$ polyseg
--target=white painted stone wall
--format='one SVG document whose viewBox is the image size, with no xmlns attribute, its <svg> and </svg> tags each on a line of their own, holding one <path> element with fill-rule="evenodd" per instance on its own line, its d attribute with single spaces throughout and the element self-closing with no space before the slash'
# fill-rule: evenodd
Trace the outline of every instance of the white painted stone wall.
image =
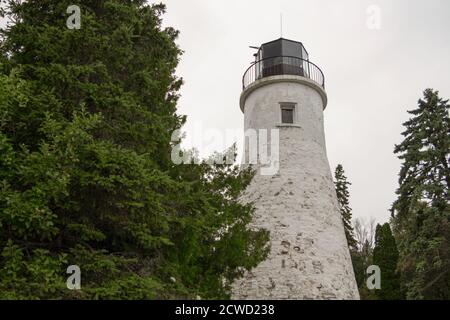
<svg viewBox="0 0 450 320">
<path fill-rule="evenodd" d="M 359 296 L 343 226 L 338 207 L 336 195 L 327 158 L 323 124 L 323 110 L 326 103 L 326 94 L 322 89 L 307 79 L 293 76 L 278 76 L 259 80 L 244 91 L 241 97 L 241 106 L 244 110 L 245 120 L 245 129 L 279 129 L 280 143 L 280 168 L 278 173 L 272 176 L 263 176 L 258 172 L 242 197 L 242 202 L 254 202 L 256 210 L 253 222 L 254 227 L 268 229 L 271 234 L 271 251 L 267 259 L 233 285 L 233 299 L 359 299 Z M 296 102 L 295 124 L 291 126 L 280 125 L 281 119 L 280 102 Z"/>
</svg>

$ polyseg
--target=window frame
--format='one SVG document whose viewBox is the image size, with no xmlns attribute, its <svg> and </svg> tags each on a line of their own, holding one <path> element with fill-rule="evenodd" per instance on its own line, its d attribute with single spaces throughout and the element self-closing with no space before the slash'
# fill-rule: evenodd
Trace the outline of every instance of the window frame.
<svg viewBox="0 0 450 320">
<path fill-rule="evenodd" d="M 280 120 L 280 124 L 285 125 L 293 125 L 297 123 L 297 105 L 296 103 L 288 102 L 281 102 L 280 104 L 279 102 L 280 108 L 280 114 L 279 118 Z M 292 110 L 292 122 L 283 122 L 283 110 Z"/>
</svg>

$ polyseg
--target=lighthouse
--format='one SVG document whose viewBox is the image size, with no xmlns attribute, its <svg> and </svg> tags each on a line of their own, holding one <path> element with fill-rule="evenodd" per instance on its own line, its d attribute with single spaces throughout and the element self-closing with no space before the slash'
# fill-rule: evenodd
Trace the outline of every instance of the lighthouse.
<svg viewBox="0 0 450 320">
<path fill-rule="evenodd" d="M 327 105 L 324 75 L 318 66 L 310 61 L 308 52 L 301 42 L 281 38 L 261 45 L 255 55 L 255 60 L 244 73 L 239 106 L 244 114 L 245 143 L 243 164 L 253 164 L 256 171 L 254 178 L 240 198 L 245 203 L 253 203 L 255 210 L 252 223 L 252 228 L 264 228 L 270 232 L 270 253 L 265 260 L 232 285 L 232 299 L 359 299 L 359 295 L 327 156 L 324 131 L 324 111 Z"/>
</svg>

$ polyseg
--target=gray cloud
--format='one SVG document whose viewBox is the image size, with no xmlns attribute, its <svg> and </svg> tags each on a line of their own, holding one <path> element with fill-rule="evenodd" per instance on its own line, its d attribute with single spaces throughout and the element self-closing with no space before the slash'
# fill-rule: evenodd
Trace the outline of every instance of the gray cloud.
<svg viewBox="0 0 450 320">
<path fill-rule="evenodd" d="M 388 209 L 394 199 L 400 162 L 393 153 L 394 144 L 401 141 L 402 123 L 408 119 L 407 110 L 414 108 L 424 89 L 430 87 L 439 90 L 444 97 L 450 97 L 450 48 L 448 37 L 450 26 L 450 2 L 443 0 L 420 1 L 390 0 L 369 1 L 353 0 L 336 1 L 330 0 L 308 1 L 226 0 L 166 0 L 168 12 L 163 22 L 181 30 L 179 45 L 185 52 L 177 72 L 185 79 L 179 112 L 188 115 L 188 127 L 200 121 L 204 128 L 224 130 L 228 128 L 243 128 L 243 116 L 239 108 L 238 101 L 241 90 L 241 76 L 252 60 L 253 50 L 248 48 L 280 37 L 280 11 L 284 15 L 284 37 L 303 42 L 310 54 L 310 59 L 321 67 L 325 75 L 329 103 L 325 113 L 325 121 L 328 155 L 332 170 L 338 163 L 342 163 L 351 181 L 351 203 L 355 217 L 375 217 L 379 222 L 389 220 Z M 367 27 L 367 7 L 377 5 L 381 11 L 381 30 L 372 30 Z M 193 133 L 187 129 L 188 136 Z"/>
<path fill-rule="evenodd" d="M 258 0 L 163 0 L 168 10 L 163 23 L 181 30 L 179 45 L 185 51 L 177 73 L 185 79 L 180 102 L 179 113 L 188 115 L 187 135 L 194 135 L 190 128 L 199 123 L 206 129 L 243 129 L 243 118 L 238 102 L 241 89 L 241 77 L 253 58 L 253 51 L 249 46 L 263 43 L 280 37 L 280 12 L 284 15 L 283 37 L 303 42 L 310 54 L 310 59 L 321 67 L 325 75 L 329 102 L 325 114 L 325 121 L 328 155 L 332 170 L 339 163 L 343 164 L 349 178 L 353 184 L 351 188 L 351 203 L 355 217 L 375 217 L 379 222 L 389 219 L 388 209 L 394 199 L 400 162 L 393 153 L 394 144 L 401 141 L 402 123 L 408 119 L 407 110 L 414 108 L 424 89 L 430 87 L 439 90 L 444 97 L 450 97 L 450 46 L 448 33 L 450 29 L 450 2 L 446 0 L 412 1 L 402 0 L 339 0 L 290 1 Z M 370 30 L 366 24 L 368 17 L 366 11 L 373 4 L 381 9 L 381 30 Z"/>
</svg>

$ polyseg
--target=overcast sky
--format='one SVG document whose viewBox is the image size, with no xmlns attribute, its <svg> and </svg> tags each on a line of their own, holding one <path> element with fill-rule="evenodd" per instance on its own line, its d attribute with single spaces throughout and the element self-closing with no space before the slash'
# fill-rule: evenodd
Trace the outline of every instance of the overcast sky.
<svg viewBox="0 0 450 320">
<path fill-rule="evenodd" d="M 389 220 L 389 207 L 395 198 L 400 162 L 393 153 L 394 144 L 401 142 L 402 123 L 408 119 L 407 110 L 415 108 L 423 90 L 429 87 L 439 90 L 442 96 L 450 99 L 450 0 L 411 1 L 403 0 L 370 1 L 358 0 L 316 0 L 312 1 L 290 0 L 166 0 L 167 12 L 163 22 L 180 30 L 179 46 L 185 51 L 177 72 L 185 81 L 179 106 L 179 113 L 188 115 L 187 135 L 204 156 L 213 148 L 221 149 L 221 144 L 205 146 L 205 141 L 192 140 L 194 128 L 226 130 L 243 128 L 243 117 L 238 104 L 241 88 L 241 77 L 253 58 L 253 50 L 249 48 L 280 37 L 280 13 L 283 13 L 283 37 L 303 42 L 310 55 L 310 59 L 324 71 L 329 102 L 324 114 L 328 156 L 332 170 L 339 163 L 343 164 L 351 183 L 351 205 L 355 217 L 376 218 L 379 223 Z M 377 25 L 377 10 L 381 19 Z"/>
<path fill-rule="evenodd" d="M 179 106 L 179 113 L 189 116 L 186 128 L 188 144 L 196 146 L 204 157 L 213 150 L 220 151 L 231 142 L 217 141 L 211 143 L 195 140 L 194 131 L 207 132 L 212 129 L 221 131 L 243 129 L 243 115 L 239 108 L 242 75 L 253 59 L 254 50 L 249 48 L 280 37 L 280 13 L 283 14 L 283 37 L 303 42 L 310 55 L 310 60 L 318 65 L 325 74 L 328 105 L 325 111 L 325 126 L 328 156 L 332 170 L 339 163 L 343 164 L 351 183 L 351 205 L 355 217 L 376 218 L 380 223 L 389 219 L 388 210 L 395 197 L 400 162 L 393 153 L 394 144 L 401 142 L 402 123 L 408 119 L 406 111 L 415 108 L 424 88 L 431 87 L 439 91 L 443 97 L 450 98 L 450 0 L 411 1 L 405 0 L 366 1 L 362 0 L 282 0 L 163 0 L 167 7 L 164 23 L 180 30 L 179 46 L 185 51 L 177 72 L 185 81 Z M 236 142 L 242 147 L 242 137 L 237 137 Z M 376 16 L 378 10 L 381 18 L 378 26 Z"/>
</svg>

